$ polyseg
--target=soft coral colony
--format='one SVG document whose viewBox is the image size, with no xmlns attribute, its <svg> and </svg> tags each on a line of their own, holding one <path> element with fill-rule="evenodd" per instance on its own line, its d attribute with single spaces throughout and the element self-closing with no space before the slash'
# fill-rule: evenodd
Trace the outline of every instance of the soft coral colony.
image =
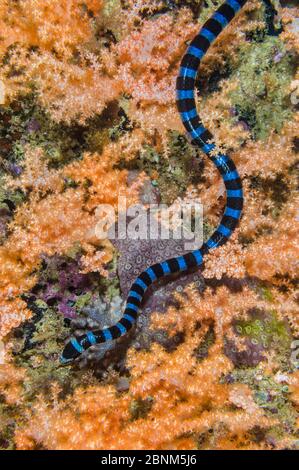
<svg viewBox="0 0 299 470">
<path fill-rule="evenodd" d="M 210 50 L 200 69 L 198 102 L 205 125 L 215 132 L 218 146 L 230 151 L 244 182 L 245 206 L 241 224 L 231 241 L 207 257 L 203 273 L 206 282 L 202 292 L 194 282 L 173 295 L 173 301 L 164 312 L 154 310 L 144 336 L 160 331 L 169 339 L 168 349 L 153 339 L 146 349 L 135 344 L 127 349 L 122 346 L 122 361 L 111 365 L 104 373 L 95 368 L 57 370 L 57 358 L 64 338 L 70 334 L 61 314 L 69 310 L 81 320 L 80 307 L 94 300 L 98 290 L 107 303 L 121 294 L 115 278 L 116 251 L 110 243 L 96 240 L 97 206 L 105 202 L 117 207 L 118 193 L 126 195 L 130 203 L 138 200 L 145 183 L 158 181 L 159 198 L 170 200 L 166 188 L 174 150 L 180 146 L 193 158 L 175 107 L 175 76 L 187 43 L 221 1 L 201 2 L 96 1 L 8 1 L 0 0 L 1 101 L 1 161 L 0 332 L 5 345 L 5 364 L 0 366 L 1 402 L 0 445 L 4 448 L 31 449 L 189 449 L 202 448 L 229 449 L 295 448 L 298 441 L 298 374 L 292 346 L 299 333 L 296 299 L 296 220 L 295 173 L 298 151 L 298 30 L 298 8 L 276 6 L 282 31 L 279 36 L 268 35 L 268 18 L 259 1 L 251 0 Z M 201 161 L 199 179 L 191 180 L 185 167 L 180 165 L 179 184 L 200 196 L 203 206 L 207 234 L 216 225 L 224 204 L 224 189 L 210 164 Z M 53 301 L 57 297 L 64 307 L 61 311 Z M 129 180 L 138 169 L 137 179 Z"/>
</svg>

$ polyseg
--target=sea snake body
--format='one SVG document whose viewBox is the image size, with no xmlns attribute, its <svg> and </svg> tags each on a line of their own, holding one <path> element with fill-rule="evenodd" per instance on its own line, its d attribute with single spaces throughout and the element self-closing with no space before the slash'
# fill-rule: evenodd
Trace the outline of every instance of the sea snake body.
<svg viewBox="0 0 299 470">
<path fill-rule="evenodd" d="M 226 207 L 219 225 L 207 242 L 203 244 L 201 248 L 188 253 L 182 256 L 172 258 L 151 266 L 141 273 L 132 285 L 128 295 L 124 313 L 121 319 L 113 326 L 102 330 L 90 331 L 76 339 L 72 339 L 66 344 L 60 359 L 62 364 L 70 363 L 92 345 L 112 340 L 126 334 L 135 324 L 145 293 L 151 284 L 158 279 L 171 274 L 186 271 L 191 268 L 200 267 L 203 262 L 203 256 L 213 249 L 225 243 L 228 239 L 237 225 L 241 214 L 243 203 L 243 196 L 241 180 L 233 162 L 227 155 L 215 152 L 215 144 L 211 143 L 213 136 L 203 125 L 197 113 L 195 101 L 195 82 L 200 62 L 211 44 L 245 4 L 247 0 L 227 0 L 221 6 L 205 24 L 191 42 L 182 59 L 176 84 L 177 100 L 177 106 L 183 123 L 192 144 L 200 148 L 214 163 L 223 179 L 226 190 Z"/>
</svg>

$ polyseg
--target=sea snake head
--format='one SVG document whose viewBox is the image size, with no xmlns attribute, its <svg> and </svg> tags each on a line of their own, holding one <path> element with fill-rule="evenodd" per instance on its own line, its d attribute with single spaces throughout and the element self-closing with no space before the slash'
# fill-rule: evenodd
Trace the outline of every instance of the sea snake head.
<svg viewBox="0 0 299 470">
<path fill-rule="evenodd" d="M 66 365 L 73 362 L 76 359 L 81 355 L 81 352 L 79 352 L 78 348 L 74 347 L 79 343 L 75 340 L 70 340 L 65 346 L 63 351 L 60 357 L 60 364 L 62 365 Z"/>
</svg>

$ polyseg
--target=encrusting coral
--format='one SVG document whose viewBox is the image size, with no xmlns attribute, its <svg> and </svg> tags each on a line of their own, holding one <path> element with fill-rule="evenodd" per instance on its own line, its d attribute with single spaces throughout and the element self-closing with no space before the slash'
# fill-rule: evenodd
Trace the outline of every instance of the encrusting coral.
<svg viewBox="0 0 299 470">
<path fill-rule="evenodd" d="M 217 147 L 231 153 L 243 181 L 245 201 L 241 224 L 228 243 L 207 255 L 202 273 L 191 273 L 182 280 L 174 279 L 166 286 L 157 286 L 157 294 L 147 301 L 138 326 L 126 340 L 92 352 L 76 367 L 58 368 L 58 357 L 64 342 L 72 334 L 79 335 L 94 321 L 101 327 L 116 319 L 132 278 L 123 278 L 137 256 L 136 267 L 162 260 L 165 253 L 181 245 L 165 241 L 155 249 L 146 241 L 110 241 L 97 239 L 98 205 L 109 204 L 117 211 L 119 193 L 127 197 L 127 204 L 188 201 L 192 194 L 203 203 L 205 239 L 222 216 L 225 190 L 216 171 L 185 138 L 175 104 L 175 79 L 185 46 L 221 1 L 126 1 L 109 0 L 65 1 L 0 1 L 0 120 L 0 290 L 0 334 L 4 347 L 4 364 L 0 364 L 0 448 L 8 449 L 295 449 L 298 445 L 299 380 L 295 347 L 299 332 L 297 296 L 298 223 L 296 187 L 296 167 L 298 160 L 298 56 L 298 7 L 279 7 L 275 25 L 270 25 L 260 0 L 250 0 L 211 48 L 200 67 L 197 102 L 204 124 L 216 135 Z"/>
</svg>

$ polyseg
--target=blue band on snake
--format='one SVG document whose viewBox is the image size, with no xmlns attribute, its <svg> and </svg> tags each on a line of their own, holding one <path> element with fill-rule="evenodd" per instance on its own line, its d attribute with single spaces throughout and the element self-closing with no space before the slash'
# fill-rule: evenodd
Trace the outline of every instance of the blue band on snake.
<svg viewBox="0 0 299 470">
<path fill-rule="evenodd" d="M 200 148 L 215 165 L 223 179 L 226 190 L 226 207 L 219 225 L 207 242 L 203 244 L 201 248 L 179 257 L 175 257 L 153 265 L 140 274 L 131 287 L 128 296 L 123 316 L 114 326 L 101 330 L 90 331 L 76 339 L 72 339 L 66 344 L 60 359 L 63 364 L 69 363 L 78 357 L 93 344 L 111 341 L 124 335 L 134 326 L 145 294 L 150 285 L 155 281 L 171 274 L 183 272 L 202 265 L 204 256 L 212 249 L 216 248 L 226 242 L 236 227 L 240 218 L 243 205 L 243 195 L 241 181 L 236 168 L 230 157 L 221 153 L 217 153 L 212 134 L 203 125 L 197 112 L 195 100 L 195 83 L 198 69 L 201 61 L 210 46 L 239 11 L 245 4 L 247 0 L 227 0 L 203 26 L 190 44 L 181 62 L 176 85 L 177 95 L 177 106 L 184 126 L 193 145 Z"/>
</svg>

